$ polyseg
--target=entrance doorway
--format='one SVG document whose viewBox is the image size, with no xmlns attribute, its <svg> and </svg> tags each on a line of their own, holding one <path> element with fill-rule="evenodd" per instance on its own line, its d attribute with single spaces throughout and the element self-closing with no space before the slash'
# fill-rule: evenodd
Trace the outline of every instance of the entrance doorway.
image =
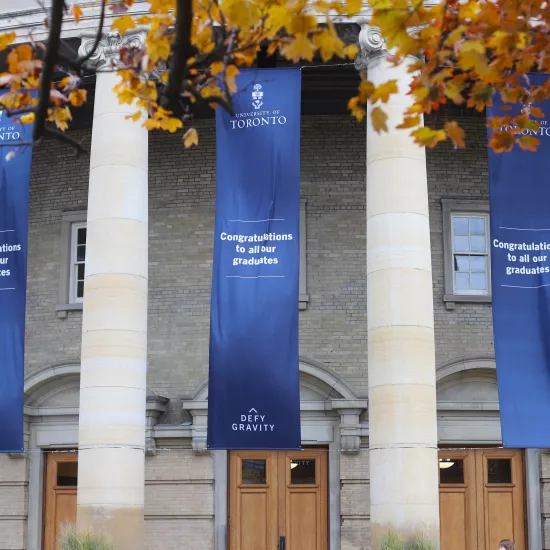
<svg viewBox="0 0 550 550">
<path fill-rule="evenodd" d="M 468 451 L 443 451 L 439 452 L 440 472 L 440 500 L 441 550 L 491 550 L 499 548 L 499 541 L 503 539 L 513 539 L 517 550 L 525 550 L 525 522 L 524 471 L 523 456 L 521 450 L 495 449 L 481 449 Z"/>
<path fill-rule="evenodd" d="M 76 520 L 77 502 L 77 478 L 78 460 L 76 451 L 69 453 L 46 453 L 44 529 L 44 550 L 57 550 L 61 533 L 64 525 L 69 524 L 74 524 Z"/>
<path fill-rule="evenodd" d="M 319 449 L 307 449 L 303 451 L 235 451 L 230 453 L 229 532 L 230 550 L 328 550 L 327 451 Z"/>
</svg>

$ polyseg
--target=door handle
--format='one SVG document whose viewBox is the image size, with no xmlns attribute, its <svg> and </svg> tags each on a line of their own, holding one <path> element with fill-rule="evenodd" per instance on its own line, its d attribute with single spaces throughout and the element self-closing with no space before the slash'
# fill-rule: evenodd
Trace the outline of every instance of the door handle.
<svg viewBox="0 0 550 550">
<path fill-rule="evenodd" d="M 286 541 L 285 536 L 280 536 L 279 541 L 279 550 L 286 550 Z"/>
</svg>

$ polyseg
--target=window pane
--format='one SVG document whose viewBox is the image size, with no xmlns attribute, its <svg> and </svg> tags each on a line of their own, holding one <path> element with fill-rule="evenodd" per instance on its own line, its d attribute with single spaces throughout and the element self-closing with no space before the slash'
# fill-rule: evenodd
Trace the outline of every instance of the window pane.
<svg viewBox="0 0 550 550">
<path fill-rule="evenodd" d="M 470 257 L 468 256 L 462 256 L 456 255 L 455 258 L 455 271 L 466 272 L 470 271 L 469 270 L 470 262 Z"/>
<path fill-rule="evenodd" d="M 83 298 L 84 290 L 84 283 L 83 281 L 79 281 L 77 284 L 77 298 Z"/>
<path fill-rule="evenodd" d="M 78 462 L 60 462 L 57 466 L 57 482 L 56 482 L 58 486 L 77 486 L 77 476 Z"/>
<path fill-rule="evenodd" d="M 440 484 L 464 484 L 464 465 L 462 459 L 446 459 L 439 459 L 440 473 Z"/>
<path fill-rule="evenodd" d="M 485 253 L 486 251 L 486 241 L 485 237 L 481 236 L 473 236 L 470 239 L 471 252 L 481 253 Z"/>
<path fill-rule="evenodd" d="M 80 262 L 85 261 L 85 255 L 86 245 L 80 245 L 78 246 L 77 247 L 77 261 Z"/>
<path fill-rule="evenodd" d="M 470 234 L 473 235 L 485 235 L 485 219 L 483 218 L 470 218 Z"/>
<path fill-rule="evenodd" d="M 85 271 L 85 264 L 78 264 L 77 267 L 77 280 L 79 280 L 79 281 L 84 279 Z"/>
<path fill-rule="evenodd" d="M 488 465 L 488 484 L 508 484 L 512 483 L 511 459 L 488 459 L 487 463 Z"/>
<path fill-rule="evenodd" d="M 242 459 L 242 484 L 253 485 L 266 485 L 266 459 Z"/>
<path fill-rule="evenodd" d="M 483 273 L 487 272 L 486 271 L 486 258 L 483 256 L 471 256 L 470 259 L 470 268 L 472 272 Z"/>
<path fill-rule="evenodd" d="M 315 459 L 308 459 L 304 460 L 291 460 L 290 464 L 291 472 L 291 485 L 316 484 L 315 467 Z"/>
<path fill-rule="evenodd" d="M 85 227 L 83 228 L 79 228 L 77 231 L 77 245 L 81 245 L 86 243 L 86 235 L 87 231 Z"/>
<path fill-rule="evenodd" d="M 457 252 L 469 252 L 470 250 L 469 238 L 466 236 L 455 236 L 454 239 L 454 251 Z"/>
<path fill-rule="evenodd" d="M 464 217 L 453 217 L 453 235 L 468 235 L 468 218 Z"/>
<path fill-rule="evenodd" d="M 469 290 L 470 286 L 469 279 L 469 274 L 467 273 L 455 273 L 455 290 L 460 291 L 462 291 Z"/>
<path fill-rule="evenodd" d="M 470 276 L 470 282 L 472 290 L 482 291 L 487 290 L 486 286 L 486 278 L 485 274 L 479 273 L 472 273 Z"/>
</svg>

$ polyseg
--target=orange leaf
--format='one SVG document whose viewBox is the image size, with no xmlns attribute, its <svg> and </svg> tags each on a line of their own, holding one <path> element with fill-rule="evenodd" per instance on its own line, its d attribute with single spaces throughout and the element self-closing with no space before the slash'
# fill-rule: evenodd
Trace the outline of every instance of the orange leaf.
<svg viewBox="0 0 550 550">
<path fill-rule="evenodd" d="M 187 149 L 194 145 L 197 146 L 199 142 L 197 130 L 195 128 L 191 128 L 187 130 L 187 131 L 184 135 L 183 140 L 184 138 L 184 145 Z"/>
<path fill-rule="evenodd" d="M 527 136 L 521 136 L 517 141 L 518 145 L 524 150 L 535 152 L 537 151 L 537 147 L 540 143 L 539 139 L 532 136 L 525 135 Z"/>
<path fill-rule="evenodd" d="M 514 143 L 514 138 L 512 133 L 508 131 L 498 131 L 493 133 L 489 142 L 489 146 L 497 153 L 506 152 L 510 151 L 513 147 Z"/>
<path fill-rule="evenodd" d="M 422 121 L 420 116 L 419 115 L 415 115 L 413 116 L 405 117 L 403 121 L 400 125 L 397 126 L 398 129 L 403 129 L 412 128 L 418 126 Z"/>
<path fill-rule="evenodd" d="M 74 90 L 69 93 L 69 100 L 71 104 L 75 107 L 80 107 L 85 103 L 87 96 L 87 90 L 83 89 L 77 89 L 79 90 Z"/>
<path fill-rule="evenodd" d="M 16 37 L 16 33 L 14 32 L 9 32 L 11 33 L 6 33 L 0 34 L 0 51 L 1 51 L 5 49 L 14 41 Z"/>
<path fill-rule="evenodd" d="M 76 5 L 73 5 L 72 12 L 76 23 L 79 23 L 81 16 L 82 18 L 83 12 L 82 8 L 78 5 L 74 4 Z"/>
<path fill-rule="evenodd" d="M 373 126 L 373 128 L 377 133 L 386 132 L 388 131 L 387 122 L 388 117 L 386 113 L 379 107 L 374 107 L 371 112 L 371 119 Z"/>
<path fill-rule="evenodd" d="M 450 121 L 445 124 L 445 130 L 447 134 L 452 140 L 456 147 L 461 148 L 465 148 L 464 135 L 464 130 L 458 125 L 456 121 Z"/>
</svg>

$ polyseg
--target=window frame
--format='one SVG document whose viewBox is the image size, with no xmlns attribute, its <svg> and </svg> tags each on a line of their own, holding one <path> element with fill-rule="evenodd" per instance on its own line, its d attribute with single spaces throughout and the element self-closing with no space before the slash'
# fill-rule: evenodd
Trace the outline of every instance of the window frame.
<svg viewBox="0 0 550 550">
<path fill-rule="evenodd" d="M 442 199 L 443 229 L 444 275 L 444 301 L 448 309 L 454 309 L 454 302 L 488 303 L 492 302 L 491 275 L 490 219 L 489 203 L 485 200 L 469 200 Z M 486 221 L 487 269 L 487 292 L 479 291 L 455 291 L 454 270 L 453 218 L 458 216 L 471 217 L 484 217 Z M 472 255 L 467 252 L 463 255 Z"/>
<path fill-rule="evenodd" d="M 66 318 L 69 311 L 78 311 L 83 309 L 83 300 L 75 301 L 74 292 L 72 285 L 74 281 L 73 266 L 73 239 L 76 234 L 74 227 L 86 227 L 87 215 L 86 210 L 76 210 L 61 213 L 61 242 L 60 265 L 60 277 L 58 301 L 56 308 L 57 318 Z"/>
<path fill-rule="evenodd" d="M 78 281 L 76 277 L 75 268 L 78 264 L 85 264 L 85 259 L 83 263 L 77 260 L 78 236 L 78 230 L 88 227 L 87 226 L 86 222 L 75 222 L 71 224 L 71 253 L 69 263 L 69 304 L 75 304 L 82 303 L 84 299 L 77 296 L 77 289 Z"/>
</svg>

